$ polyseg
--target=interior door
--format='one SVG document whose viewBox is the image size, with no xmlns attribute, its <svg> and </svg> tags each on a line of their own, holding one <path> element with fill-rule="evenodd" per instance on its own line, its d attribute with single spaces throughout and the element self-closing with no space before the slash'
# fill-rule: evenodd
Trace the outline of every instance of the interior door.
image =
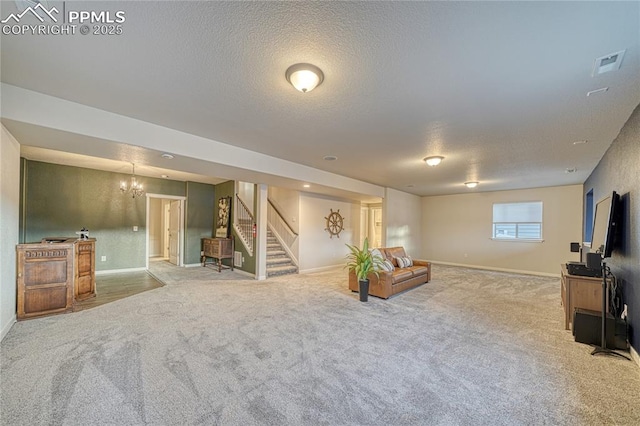
<svg viewBox="0 0 640 426">
<path fill-rule="evenodd" d="M 169 262 L 175 265 L 178 265 L 180 253 L 179 252 L 179 248 L 180 212 L 180 200 L 176 200 L 170 202 L 169 217 Z"/>
</svg>

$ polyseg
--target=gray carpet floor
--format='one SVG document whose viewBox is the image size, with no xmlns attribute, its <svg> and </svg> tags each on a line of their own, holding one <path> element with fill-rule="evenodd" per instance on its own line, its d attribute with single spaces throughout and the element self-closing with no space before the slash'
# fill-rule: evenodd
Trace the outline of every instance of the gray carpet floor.
<svg viewBox="0 0 640 426">
<path fill-rule="evenodd" d="M 16 323 L 1 345 L 0 421 L 1 425 L 501 425 L 640 425 L 640 370 L 634 362 L 603 356 L 590 356 L 591 346 L 575 343 L 570 332 L 564 330 L 558 279 L 434 265 L 432 282 L 387 300 L 372 298 L 364 304 L 347 287 L 345 270 L 279 277 L 259 282 L 230 271 L 219 273 L 208 268 L 178 268 L 154 261 L 152 273 L 168 285 L 89 310 Z"/>
</svg>

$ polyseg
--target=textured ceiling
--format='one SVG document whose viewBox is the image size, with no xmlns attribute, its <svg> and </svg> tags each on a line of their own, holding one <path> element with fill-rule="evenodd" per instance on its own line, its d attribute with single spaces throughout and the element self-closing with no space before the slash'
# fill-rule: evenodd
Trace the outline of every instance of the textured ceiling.
<svg viewBox="0 0 640 426">
<path fill-rule="evenodd" d="M 2 81 L 6 83 L 383 186 L 387 186 L 419 195 L 449 194 L 468 191 L 461 183 L 470 180 L 481 181 L 476 191 L 496 190 L 584 183 L 640 99 L 640 2 L 119 2 L 67 2 L 67 7 L 127 12 L 122 36 L 2 36 Z M 288 85 L 283 73 L 291 64 L 308 61 L 322 68 L 325 82 L 311 93 L 301 94 Z M 621 69 L 592 78 L 594 58 L 626 49 Z M 422 157 L 442 154 L 446 159 L 436 168 L 425 167 Z M 14 2 L 2 2 L 2 17 L 15 9 Z M 586 92 L 608 86 L 607 92 L 587 97 Z M 338 161 L 323 161 L 325 155 L 336 155 Z M 573 145 L 577 140 L 588 140 L 587 144 Z"/>
</svg>

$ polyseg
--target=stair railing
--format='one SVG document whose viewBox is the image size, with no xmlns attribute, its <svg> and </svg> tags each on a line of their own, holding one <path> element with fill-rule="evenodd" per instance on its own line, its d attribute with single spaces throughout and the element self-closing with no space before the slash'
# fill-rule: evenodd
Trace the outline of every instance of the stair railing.
<svg viewBox="0 0 640 426">
<path fill-rule="evenodd" d="M 268 199 L 267 214 L 267 220 L 269 227 L 274 235 L 278 240 L 294 263 L 297 265 L 297 259 L 293 254 L 292 248 L 295 242 L 298 237 L 298 233 L 294 231 L 284 217 L 270 199 Z"/>
<path fill-rule="evenodd" d="M 234 227 L 249 255 L 253 256 L 254 238 L 254 233 L 253 233 L 255 221 L 254 217 L 251 211 L 236 193 L 237 206 L 236 215 L 236 222 L 234 223 Z"/>
</svg>

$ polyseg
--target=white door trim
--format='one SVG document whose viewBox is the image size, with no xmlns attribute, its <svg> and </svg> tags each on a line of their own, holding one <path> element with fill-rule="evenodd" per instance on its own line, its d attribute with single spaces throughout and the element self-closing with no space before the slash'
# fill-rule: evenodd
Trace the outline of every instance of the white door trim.
<svg viewBox="0 0 640 426">
<path fill-rule="evenodd" d="M 146 223 L 145 227 L 146 239 L 145 249 L 146 269 L 149 270 L 149 227 L 148 227 L 150 212 L 150 198 L 155 198 L 175 200 L 180 200 L 179 238 L 179 247 L 178 266 L 184 266 L 184 243 L 185 205 L 186 197 L 181 196 L 147 193 L 146 196 Z"/>
</svg>

